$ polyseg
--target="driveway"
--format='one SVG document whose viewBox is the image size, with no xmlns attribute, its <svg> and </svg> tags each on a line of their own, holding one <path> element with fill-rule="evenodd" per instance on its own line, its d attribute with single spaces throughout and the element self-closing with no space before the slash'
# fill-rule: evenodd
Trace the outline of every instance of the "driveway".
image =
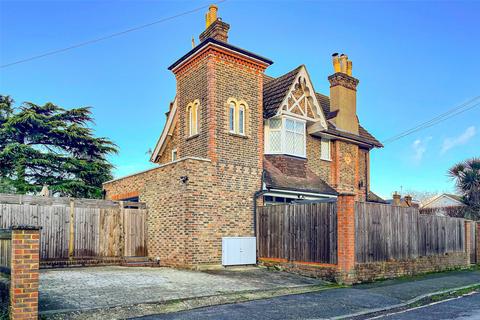
<svg viewBox="0 0 480 320">
<path fill-rule="evenodd" d="M 48 314 L 68 311 L 87 310 L 167 301 L 255 290 L 270 290 L 282 288 L 293 288 L 317 285 L 328 284 L 323 281 L 275 271 L 252 267 L 246 268 L 224 269 L 216 271 L 205 272 L 181 270 L 166 268 L 122 267 L 111 266 L 107 267 L 95 267 L 68 269 L 58 269 L 42 270 L 40 276 L 39 308 L 41 313 Z"/>
</svg>

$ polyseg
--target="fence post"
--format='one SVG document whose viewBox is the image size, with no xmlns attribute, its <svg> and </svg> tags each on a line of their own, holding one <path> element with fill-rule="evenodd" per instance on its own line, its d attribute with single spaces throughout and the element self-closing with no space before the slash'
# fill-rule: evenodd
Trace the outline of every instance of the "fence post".
<svg viewBox="0 0 480 320">
<path fill-rule="evenodd" d="M 11 270 L 10 293 L 10 319 L 38 319 L 38 298 L 39 276 L 39 259 L 40 235 L 38 227 L 12 227 L 12 255 Z"/>
<path fill-rule="evenodd" d="M 350 193 L 343 193 L 338 196 L 337 203 L 337 252 L 338 256 L 337 261 L 337 281 L 341 283 L 350 284 L 354 283 L 356 281 L 355 272 L 355 195 Z"/>
<path fill-rule="evenodd" d="M 124 201 L 119 201 L 120 227 L 120 235 L 121 237 L 120 242 L 120 246 L 119 250 L 120 252 L 120 256 L 125 259 L 126 253 L 126 248 L 127 248 L 126 244 L 127 238 L 125 224 L 125 218 Z"/>
<path fill-rule="evenodd" d="M 75 208 L 75 204 L 73 199 L 70 199 L 70 214 L 69 233 L 69 248 L 68 246 L 69 259 L 72 260 L 74 256 L 74 252 L 75 226 L 75 214 L 74 216 Z"/>
</svg>

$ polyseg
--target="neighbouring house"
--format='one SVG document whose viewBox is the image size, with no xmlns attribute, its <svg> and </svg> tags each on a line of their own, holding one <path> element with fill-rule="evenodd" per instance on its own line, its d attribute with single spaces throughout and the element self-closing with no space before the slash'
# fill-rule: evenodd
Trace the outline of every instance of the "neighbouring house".
<svg viewBox="0 0 480 320">
<path fill-rule="evenodd" d="M 304 200 L 309 201 L 336 198 L 339 193 L 353 193 L 359 201 L 384 202 L 370 190 L 370 151 L 383 146 L 359 122 L 357 115 L 356 93 L 359 80 L 352 76 L 352 63 L 346 55 L 333 54 L 333 74 L 328 77 L 330 88 L 329 96 L 316 92 L 306 67 L 302 65 L 276 78 L 263 73 L 273 62 L 269 59 L 228 43 L 229 25 L 217 17 L 217 6 L 211 6 L 206 16 L 206 30 L 200 34 L 200 43 L 169 67 L 176 79 L 176 93 L 167 113 L 167 120 L 151 158 L 158 167 L 104 183 L 106 198 L 118 200 L 138 200 L 146 203 L 149 209 L 148 224 L 148 244 L 149 256 L 159 259 L 162 265 L 200 268 L 204 266 L 220 265 L 222 260 L 222 237 L 255 237 L 257 206 Z"/>
<path fill-rule="evenodd" d="M 462 201 L 462 197 L 458 195 L 452 194 L 443 193 L 435 196 L 427 200 L 421 205 L 420 212 L 426 214 L 433 214 L 441 216 L 461 217 L 465 217 L 469 210 L 468 206 Z"/>
<path fill-rule="evenodd" d="M 458 195 L 452 194 L 443 193 L 435 196 L 425 201 L 421 206 L 422 209 L 430 208 L 453 207 L 462 207 L 467 206 L 462 202 L 462 197 Z"/>
<path fill-rule="evenodd" d="M 411 195 L 406 195 L 403 197 L 397 192 L 395 192 L 392 197 L 392 199 L 389 199 L 385 200 L 385 203 L 395 206 L 406 207 L 412 207 L 419 208 L 420 206 L 420 201 L 413 199 Z"/>
</svg>

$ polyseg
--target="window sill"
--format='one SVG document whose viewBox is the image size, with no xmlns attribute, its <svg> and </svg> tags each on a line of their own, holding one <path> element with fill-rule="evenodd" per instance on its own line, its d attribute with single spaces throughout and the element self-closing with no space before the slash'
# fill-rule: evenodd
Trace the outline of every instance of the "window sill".
<svg viewBox="0 0 480 320">
<path fill-rule="evenodd" d="M 233 132 L 228 132 L 229 135 L 232 136 L 241 138 L 246 139 L 250 138 L 247 135 L 235 133 Z"/>
<path fill-rule="evenodd" d="M 186 141 L 193 139 L 199 136 L 198 132 L 197 134 L 192 135 L 187 138 L 186 137 Z"/>
<path fill-rule="evenodd" d="M 330 162 L 332 161 L 331 157 L 330 159 L 324 158 L 320 158 L 320 160 Z"/>
</svg>

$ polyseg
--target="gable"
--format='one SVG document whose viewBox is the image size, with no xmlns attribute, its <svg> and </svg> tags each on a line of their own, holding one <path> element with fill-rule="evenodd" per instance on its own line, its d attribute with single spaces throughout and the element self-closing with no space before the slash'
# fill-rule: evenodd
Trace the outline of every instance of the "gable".
<svg viewBox="0 0 480 320">
<path fill-rule="evenodd" d="M 150 158 L 150 162 L 156 162 L 157 158 L 161 155 L 166 145 L 167 137 L 172 135 L 175 128 L 176 121 L 177 101 L 176 97 L 172 104 L 172 106 L 168 114 L 166 123 L 153 152 Z"/>
<path fill-rule="evenodd" d="M 319 122 L 324 129 L 327 129 L 326 120 L 321 107 L 317 99 L 312 83 L 305 67 L 303 65 L 299 70 L 294 80 L 291 85 L 287 94 L 284 98 L 277 111 L 276 115 L 288 115 L 298 117 L 311 122 Z"/>
<path fill-rule="evenodd" d="M 453 196 L 446 194 L 442 194 L 432 198 L 423 205 L 423 208 L 436 208 L 441 207 L 460 206 L 464 206 L 466 205 L 457 198 L 457 196 Z"/>
</svg>

